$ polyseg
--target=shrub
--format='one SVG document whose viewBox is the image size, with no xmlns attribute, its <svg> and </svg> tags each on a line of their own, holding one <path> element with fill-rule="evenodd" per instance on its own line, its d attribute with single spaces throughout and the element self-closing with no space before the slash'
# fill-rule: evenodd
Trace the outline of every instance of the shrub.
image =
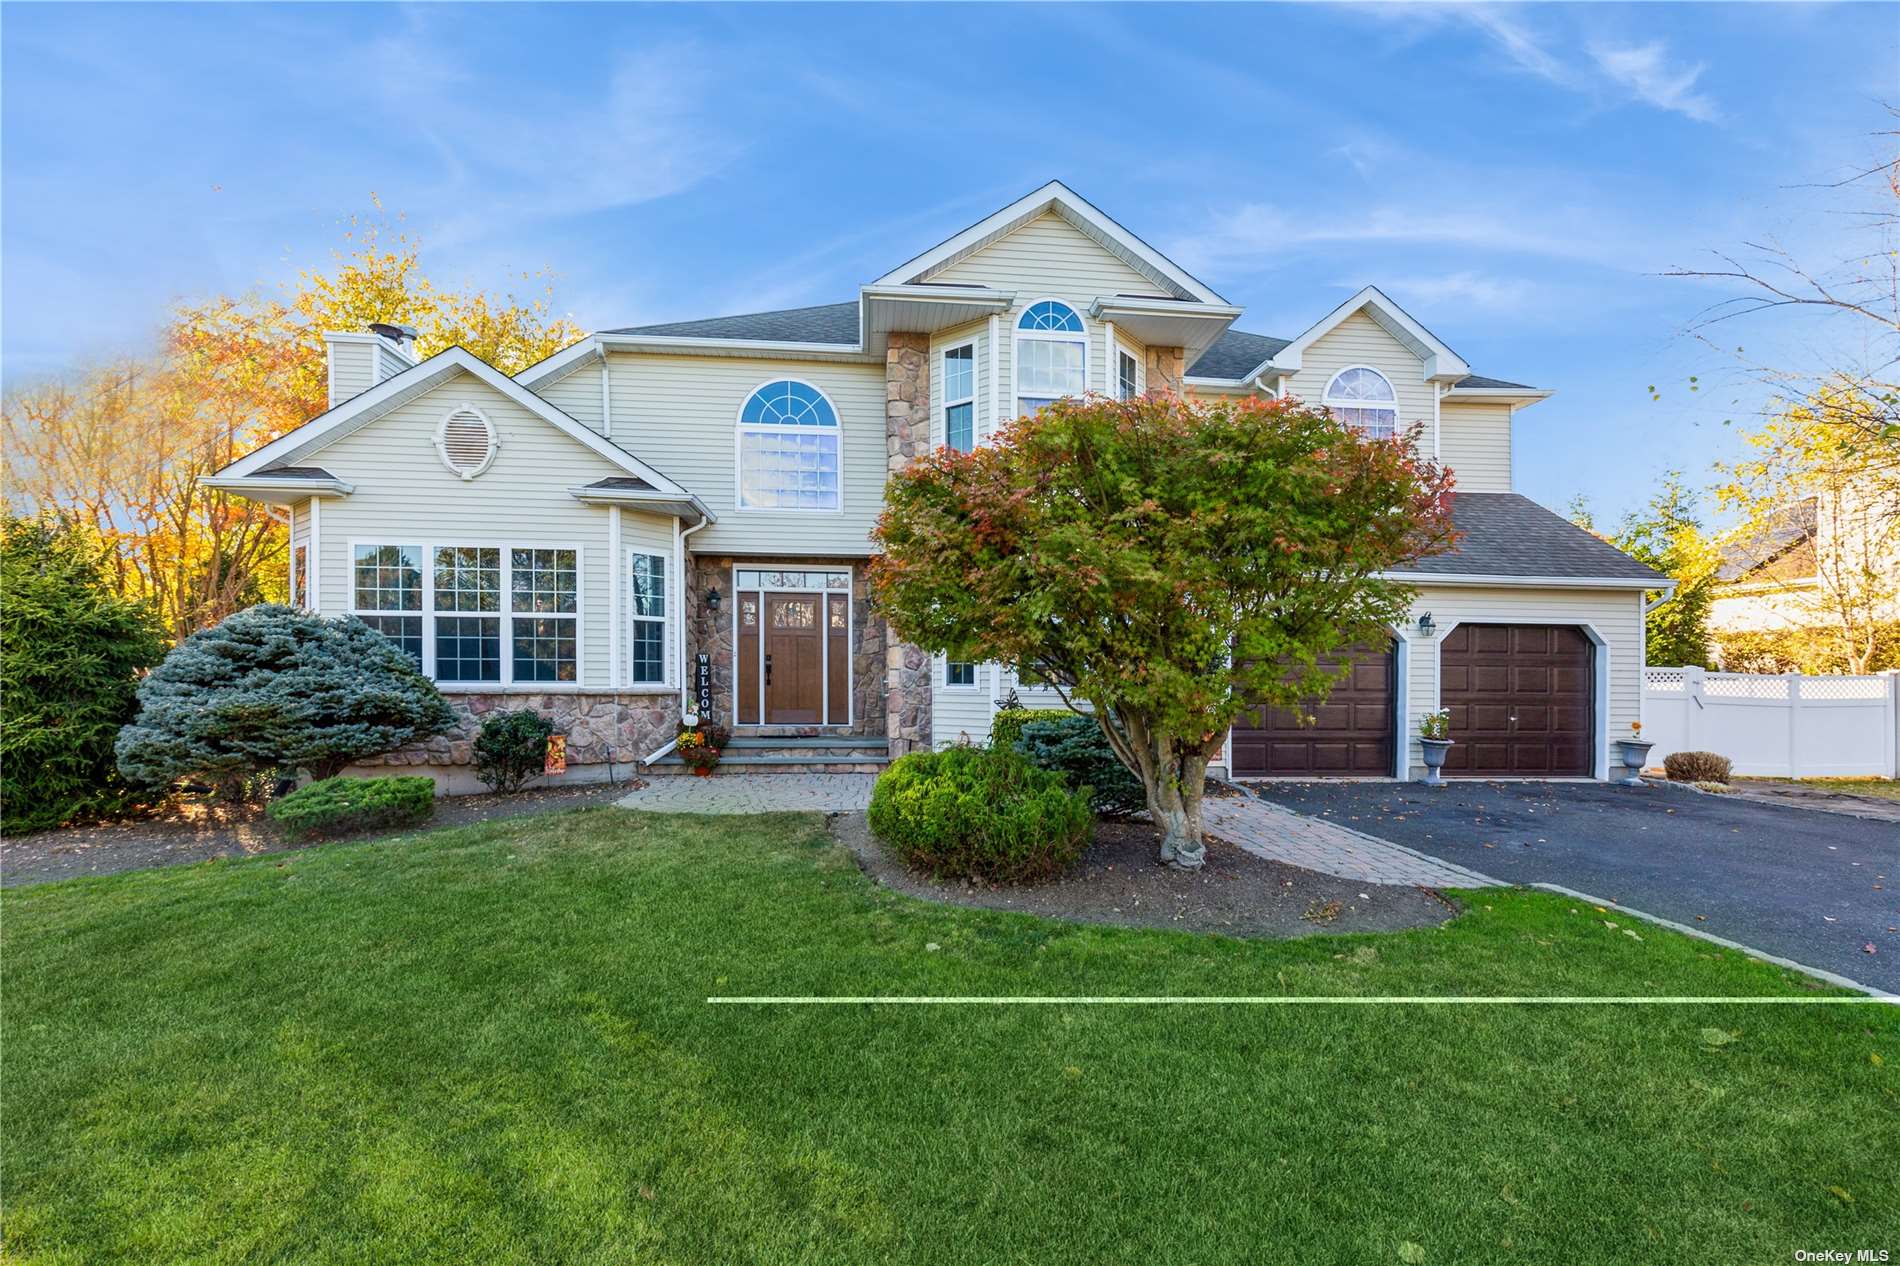
<svg viewBox="0 0 1900 1266">
<path fill-rule="evenodd" d="M 1666 775 L 1670 781 L 1694 783 L 1724 783 L 1728 781 L 1732 766 L 1729 759 L 1718 754 L 1702 751 L 1671 752 L 1663 762 Z"/>
<path fill-rule="evenodd" d="M 1142 783 L 1120 762 L 1094 718 L 1066 712 L 1052 715 L 1036 715 L 1023 727 L 1014 748 L 1036 767 L 1064 774 L 1071 786 L 1091 789 L 1091 806 L 1096 813 L 1119 816 L 1141 811 L 1147 806 Z"/>
<path fill-rule="evenodd" d="M 1033 720 L 1076 715 L 1065 709 L 1035 709 L 1019 706 L 1003 706 L 995 712 L 992 722 L 990 744 L 992 748 L 1005 751 L 1014 750 L 1024 726 Z"/>
<path fill-rule="evenodd" d="M 134 794 L 119 778 L 114 753 L 115 736 L 137 711 L 137 673 L 158 662 L 164 650 L 159 621 L 149 607 L 117 596 L 90 541 L 72 526 L 45 520 L 8 519 L 0 528 L 0 693 L 5 702 L 5 723 L 0 728 L 0 830 L 19 832 L 49 828 L 80 817 L 122 812 L 133 804 Z"/>
<path fill-rule="evenodd" d="M 1031 881 L 1059 874 L 1078 860 L 1093 825 L 1086 792 L 1069 788 L 1060 773 L 1037 769 L 1016 752 L 960 746 L 940 752 L 916 752 L 900 758 L 877 780 L 869 812 L 870 827 L 907 862 L 936 876 L 1007 882 Z"/>
<path fill-rule="evenodd" d="M 453 728 L 456 717 L 436 689 L 394 643 L 353 617 L 329 619 L 281 605 L 261 605 L 237 612 L 214 627 L 195 633 L 171 651 L 139 688 L 140 714 L 118 735 L 118 769 L 134 784 L 155 786 L 188 777 L 205 778 L 230 788 L 267 769 L 304 769 L 319 781 L 334 776 L 350 763 Z"/>
<path fill-rule="evenodd" d="M 306 838 L 381 827 L 408 826 L 425 821 L 433 814 L 435 789 L 432 779 L 420 775 L 367 778 L 333 777 L 313 782 L 283 798 L 271 802 L 266 811 L 271 818 L 292 833 Z"/>
<path fill-rule="evenodd" d="M 529 780 L 544 773 L 546 761 L 547 741 L 554 729 L 552 723 L 536 712 L 523 710 L 490 714 L 482 723 L 474 745 L 475 769 L 478 777 L 496 791 L 513 794 Z"/>
</svg>

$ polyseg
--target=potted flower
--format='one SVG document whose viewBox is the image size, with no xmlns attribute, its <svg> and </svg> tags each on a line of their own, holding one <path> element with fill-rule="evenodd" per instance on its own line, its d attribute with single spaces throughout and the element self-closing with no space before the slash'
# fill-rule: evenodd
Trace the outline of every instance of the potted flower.
<svg viewBox="0 0 1900 1266">
<path fill-rule="evenodd" d="M 1645 740 L 1642 736 L 1642 723 L 1634 720 L 1631 724 L 1631 737 L 1617 741 L 1626 776 L 1618 781 L 1627 786 L 1642 786 L 1641 771 L 1646 767 L 1649 753 L 1654 745 L 1653 741 Z"/>
<path fill-rule="evenodd" d="M 722 727 L 695 722 L 683 727 L 677 737 L 675 750 L 683 762 L 689 766 L 695 776 L 709 777 L 720 760 L 728 735 Z"/>
<path fill-rule="evenodd" d="M 1424 714 L 1420 723 L 1420 739 L 1426 771 L 1424 785 L 1435 786 L 1445 786 L 1441 773 L 1448 752 L 1453 743 L 1449 736 L 1450 714 L 1447 708 Z"/>
</svg>

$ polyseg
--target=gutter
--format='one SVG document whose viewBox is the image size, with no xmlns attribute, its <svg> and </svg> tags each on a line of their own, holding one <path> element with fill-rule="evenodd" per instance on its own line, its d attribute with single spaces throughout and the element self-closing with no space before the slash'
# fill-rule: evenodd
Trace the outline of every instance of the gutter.
<svg viewBox="0 0 1900 1266">
<path fill-rule="evenodd" d="M 687 663 L 686 614 L 689 591 L 685 582 L 685 542 L 687 537 L 707 526 L 711 520 L 705 519 L 689 528 L 682 530 L 677 516 L 675 522 L 674 549 L 677 600 L 677 632 L 682 668 L 680 690 L 681 718 L 690 713 L 689 688 L 686 671 Z M 676 736 L 640 760 L 640 765 L 649 766 L 673 752 L 679 740 Z"/>
</svg>

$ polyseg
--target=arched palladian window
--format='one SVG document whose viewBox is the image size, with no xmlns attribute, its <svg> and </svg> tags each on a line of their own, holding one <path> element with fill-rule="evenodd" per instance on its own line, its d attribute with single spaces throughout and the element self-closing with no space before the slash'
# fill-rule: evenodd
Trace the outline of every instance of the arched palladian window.
<svg viewBox="0 0 1900 1266">
<path fill-rule="evenodd" d="M 1361 366 L 1344 369 L 1334 376 L 1326 388 L 1321 402 L 1335 417 L 1375 438 L 1393 438 L 1398 431 L 1398 409 L 1396 395 L 1389 381 L 1375 369 Z"/>
<path fill-rule="evenodd" d="M 743 509 L 810 510 L 834 511 L 841 508 L 840 422 L 831 401 L 815 387 L 796 380 L 777 380 L 758 388 L 746 399 L 737 422 L 738 472 L 738 506 Z"/>
<path fill-rule="evenodd" d="M 1072 308 L 1058 300 L 1043 300 L 1026 307 L 1018 321 L 1014 353 L 1015 392 L 1018 415 L 1032 415 L 1058 398 L 1086 394 L 1087 335 L 1082 320 Z"/>
</svg>

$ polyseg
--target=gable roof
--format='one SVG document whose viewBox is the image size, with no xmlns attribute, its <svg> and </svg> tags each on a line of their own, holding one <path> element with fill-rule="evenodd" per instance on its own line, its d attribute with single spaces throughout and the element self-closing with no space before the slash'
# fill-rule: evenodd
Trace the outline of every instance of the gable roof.
<svg viewBox="0 0 1900 1266">
<path fill-rule="evenodd" d="M 1273 369 L 1272 360 L 1291 340 L 1231 329 L 1214 342 L 1186 372 L 1189 379 L 1245 383 Z M 1537 388 L 1524 384 L 1472 374 L 1468 374 L 1451 385 L 1454 390 L 1496 390 L 1518 392 L 1539 392 Z"/>
<path fill-rule="evenodd" d="M 1721 560 L 1716 578 L 1723 582 L 1738 581 L 1789 556 L 1802 545 L 1813 541 L 1818 521 L 1818 497 L 1810 496 L 1793 502 L 1777 511 L 1756 531 L 1736 535 L 1721 544 L 1718 551 Z"/>
<path fill-rule="evenodd" d="M 272 467 L 286 466 L 451 380 L 458 374 L 466 372 L 616 466 L 666 492 L 687 496 L 686 490 L 645 463 L 458 345 L 447 349 L 387 379 L 226 466 L 214 476 L 221 484 L 241 491 L 244 480 L 275 478 Z"/>
<path fill-rule="evenodd" d="M 1054 212 L 1178 299 L 1220 305 L 1227 303 L 1220 295 L 1056 179 L 914 257 L 870 283 L 874 286 L 918 284 L 927 281 L 931 275 L 973 254 L 1046 213 Z"/>
<path fill-rule="evenodd" d="M 1427 577 L 1435 580 L 1480 583 L 1488 579 L 1520 584 L 1537 580 L 1576 581 L 1635 588 L 1672 588 L 1675 582 L 1555 513 L 1517 493 L 1454 493 L 1451 517 L 1462 538 L 1451 552 L 1417 560 L 1399 573 L 1408 578 Z"/>
<path fill-rule="evenodd" d="M 1470 367 L 1457 354 L 1374 286 L 1366 286 L 1294 339 L 1273 356 L 1271 363 L 1274 368 L 1293 373 L 1301 368 L 1304 351 L 1319 339 L 1362 310 L 1383 328 L 1421 358 L 1424 378 L 1455 381 L 1470 374 Z"/>
</svg>

